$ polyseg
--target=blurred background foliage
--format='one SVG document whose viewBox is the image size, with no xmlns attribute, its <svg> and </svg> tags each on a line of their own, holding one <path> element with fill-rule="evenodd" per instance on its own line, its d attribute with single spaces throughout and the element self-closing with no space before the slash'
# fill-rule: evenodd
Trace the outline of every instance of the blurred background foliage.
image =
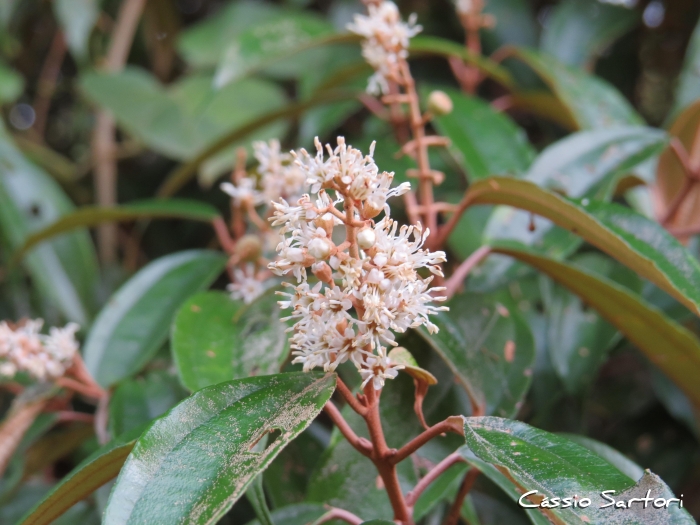
<svg viewBox="0 0 700 525">
<path fill-rule="evenodd" d="M 134 359 L 119 362 L 101 359 L 93 367 L 101 383 L 115 386 L 109 409 L 112 435 L 136 429 L 186 397 L 165 344 L 174 314 L 188 297 L 211 284 L 223 289 L 222 258 L 173 253 L 218 246 L 207 221 L 213 208 L 227 214 L 228 199 L 217 183 L 229 175 L 238 146 L 249 147 L 251 140 L 280 137 L 284 148 L 311 147 L 314 136 L 330 142 L 338 134 L 363 150 L 376 139 L 378 167 L 395 171 L 400 182 L 411 162 L 394 156 L 399 147 L 389 124 L 373 115 L 359 100 L 370 71 L 344 27 L 363 4 L 350 0 L 150 0 L 144 3 L 133 35 L 119 54 L 115 25 L 131 0 L 3 0 L 0 4 L 0 229 L 0 320 L 42 316 L 51 325 L 74 319 L 88 329 L 109 324 L 108 299 L 131 275 L 148 264 L 151 274 L 118 293 L 149 328 L 134 346 L 129 318 L 103 328 L 121 334 L 106 345 L 96 336 L 84 342 L 92 356 L 134 354 Z M 431 164 L 448 175 L 438 194 L 445 201 L 458 202 L 468 184 L 492 174 L 522 174 L 550 188 L 560 184 L 573 196 L 605 195 L 654 217 L 650 184 L 654 183 L 658 138 L 649 127 L 695 132 L 699 116 L 687 110 L 700 96 L 700 4 L 695 0 L 642 0 L 630 6 L 587 0 L 486 0 L 485 10 L 496 22 L 481 34 L 488 77 L 474 97 L 461 94 L 445 57 L 445 41 L 461 48 L 464 32 L 448 0 L 406 0 L 398 3 L 404 15 L 415 11 L 424 30 L 412 49 L 412 69 L 424 97 L 436 87 L 452 95 L 455 111 L 434 121 L 435 130 L 453 140 L 449 150 L 431 150 Z M 475 292 L 506 293 L 529 325 L 535 339 L 533 382 L 526 399 L 506 408 L 539 429 L 587 435 L 609 445 L 663 477 L 695 516 L 700 516 L 700 462 L 698 428 L 688 398 L 584 302 L 548 278 L 513 262 L 494 258 L 472 275 L 469 286 Z M 697 334 L 699 326 L 675 300 L 587 246 L 582 249 L 543 219 L 535 220 L 538 241 L 529 229 L 529 215 L 479 206 L 469 210 L 450 239 L 448 259 L 459 262 L 488 239 L 503 238 L 544 243 L 557 253 L 634 291 Z M 89 426 L 77 423 L 57 425 L 48 413 L 32 426 L 0 486 L 0 523 L 13 523 L 97 444 Z M 309 499 L 322 502 L 335 495 L 319 473 L 309 478 L 330 436 L 323 418 L 284 452 L 265 481 L 274 508 Z M 81 207 L 89 225 L 96 206 L 106 207 L 163 197 L 160 219 L 147 220 L 133 207 L 131 221 L 101 231 L 78 229 L 37 246 L 19 266 L 10 260 L 31 234 Z M 562 149 L 539 157 L 539 153 L 577 130 L 596 132 L 566 146 L 594 149 L 601 131 L 621 124 L 639 126 L 638 135 L 621 137 L 604 164 L 589 165 L 584 158 L 561 174 Z M 484 479 L 471 495 L 482 523 L 522 523 L 526 518 Z M 422 341 L 414 336 L 419 362 L 445 380 L 433 400 L 435 414 L 451 406 L 469 410 L 462 391 L 451 386 L 449 374 Z M 97 523 L 109 489 L 104 487 L 55 523 Z M 255 515 L 243 499 L 227 517 L 228 523 L 245 523 Z M 635 167 L 628 186 L 608 183 L 612 172 L 627 176 L 636 154 L 652 159 Z M 116 122 L 114 140 L 99 135 L 99 119 Z M 323 457 L 326 463 L 345 453 L 337 447 Z M 172 196 L 208 204 L 179 204 Z M 4 411 L 11 396 L 1 394 Z"/>
</svg>

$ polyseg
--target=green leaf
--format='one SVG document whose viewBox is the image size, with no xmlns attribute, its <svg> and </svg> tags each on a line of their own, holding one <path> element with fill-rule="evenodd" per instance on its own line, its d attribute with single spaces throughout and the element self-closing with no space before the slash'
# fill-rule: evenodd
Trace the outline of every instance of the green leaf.
<svg viewBox="0 0 700 525">
<path fill-rule="evenodd" d="M 18 98 L 24 89 L 24 81 L 21 75 L 0 61 L 0 104 L 12 102 Z"/>
<path fill-rule="evenodd" d="M 542 297 L 547 317 L 546 334 L 546 344 L 551 362 L 565 389 L 571 394 L 578 393 L 593 381 L 599 367 L 604 361 L 608 351 L 619 339 L 619 333 L 614 327 L 587 307 L 588 303 L 583 301 L 564 287 L 544 278 L 540 281 L 542 285 Z M 632 271 L 597 253 L 586 253 L 572 259 L 573 263 L 595 275 L 602 275 L 628 287 L 636 293 L 641 293 L 641 281 Z"/>
<path fill-rule="evenodd" d="M 56 0 L 53 4 L 56 16 L 61 26 L 69 48 L 74 55 L 79 58 L 85 58 L 88 50 L 89 37 L 100 13 L 98 2 L 95 0 Z"/>
<path fill-rule="evenodd" d="M 517 175 L 525 172 L 537 154 L 529 143 L 524 130 L 520 128 L 507 116 L 494 110 L 489 104 L 478 98 L 466 95 L 454 89 L 444 90 L 452 99 L 454 107 L 450 114 L 436 117 L 433 121 L 439 133 L 451 140 L 451 150 L 460 163 L 465 168 L 470 181 L 493 175 Z"/>
<path fill-rule="evenodd" d="M 469 468 L 463 463 L 458 463 L 451 466 L 432 483 L 420 496 L 414 507 L 413 517 L 415 521 L 422 519 L 434 506 L 442 501 L 450 500 L 454 497 L 462 480 L 464 474 Z"/>
<path fill-rule="evenodd" d="M 626 127 L 607 130 L 584 131 L 573 134 L 553 144 L 544 150 L 531 165 L 524 179 L 572 198 L 610 199 L 617 181 L 631 169 L 661 151 L 666 146 L 668 139 L 666 134 L 656 129 L 640 127 Z M 564 257 L 571 254 L 582 242 L 576 235 L 553 228 L 551 222 L 536 217 L 532 223 L 530 214 L 507 207 L 498 207 L 492 213 L 483 231 L 483 242 L 492 243 L 502 239 L 514 240 L 534 247 L 554 257 Z M 484 289 L 518 273 L 518 267 L 511 261 L 495 258 L 489 260 L 473 274 L 474 280 L 471 284 L 476 289 Z M 457 236 L 450 244 L 460 244 Z"/>
<path fill-rule="evenodd" d="M 260 70 L 271 64 L 275 65 L 274 72 L 285 77 L 297 77 L 303 69 L 302 64 L 311 68 L 324 58 L 324 54 L 306 52 L 299 57 L 293 57 L 299 53 L 337 41 L 357 40 L 354 35 L 336 35 L 332 25 L 321 18 L 309 13 L 297 12 L 277 16 L 271 20 L 252 25 L 246 29 L 236 38 L 229 42 L 224 52 L 223 58 L 219 63 L 214 79 L 215 86 L 221 88 L 230 82 Z"/>
<path fill-rule="evenodd" d="M 192 179 L 199 168 L 216 155 L 230 148 L 230 146 L 247 137 L 251 134 L 278 120 L 296 117 L 302 114 L 310 108 L 356 98 L 358 92 L 342 91 L 332 91 L 318 94 L 309 100 L 289 104 L 280 109 L 275 109 L 249 121 L 240 127 L 223 136 L 205 149 L 191 160 L 183 164 L 171 172 L 158 190 L 158 197 L 168 197 L 174 194 Z"/>
<path fill-rule="evenodd" d="M 551 89 L 568 110 L 571 116 L 581 129 L 591 129 L 633 125 L 641 125 L 645 122 L 636 112 L 628 101 L 612 86 L 600 78 L 587 74 L 580 70 L 562 64 L 554 58 L 528 49 L 519 48 L 512 50 L 513 54 L 531 67 Z"/>
<path fill-rule="evenodd" d="M 118 437 L 96 451 L 83 461 L 57 484 L 53 488 L 46 496 L 23 517 L 19 525 L 48 525 L 52 523 L 74 505 L 116 476 L 126 460 L 143 428 L 142 427 Z"/>
<path fill-rule="evenodd" d="M 262 525 L 275 525 L 274 519 L 272 518 L 271 513 L 266 501 L 263 485 L 263 477 L 261 473 L 253 481 L 246 492 L 247 498 L 254 510 L 256 515 Z"/>
<path fill-rule="evenodd" d="M 541 37 L 540 50 L 551 55 L 563 63 L 572 66 L 591 68 L 595 60 L 617 39 L 629 31 L 639 21 L 639 15 L 635 10 L 613 5 L 585 0 L 567 0 L 554 7 L 549 15 Z"/>
<path fill-rule="evenodd" d="M 11 249 L 15 250 L 22 246 L 30 235 L 74 211 L 74 206 L 58 185 L 43 171 L 25 159 L 11 141 L 4 128 L 0 123 L 0 232 Z M 98 276 L 98 266 L 93 244 L 86 230 L 63 235 L 31 251 L 25 259 L 24 264 L 40 294 L 57 307 L 66 318 L 84 325 L 90 321 Z"/>
<path fill-rule="evenodd" d="M 195 292 L 209 286 L 220 273 L 226 263 L 226 256 L 217 252 L 201 250 L 189 250 L 162 257 L 150 263 L 139 271 L 116 292 L 101 311 L 87 336 L 83 349 L 86 366 L 94 378 L 103 386 L 109 386 L 136 372 L 145 365 L 166 340 L 172 319 L 182 303 Z"/>
<path fill-rule="evenodd" d="M 700 265 L 691 253 L 657 223 L 620 205 L 569 199 L 541 188 L 531 182 L 501 177 L 494 177 L 475 182 L 470 188 L 466 199 L 468 204 L 505 204 L 532 212 L 547 218 L 559 226 L 571 231 L 657 285 L 694 312 L 700 316 Z"/>
<path fill-rule="evenodd" d="M 494 17 L 497 22 L 493 27 L 483 28 L 482 33 L 485 47 L 494 50 L 506 44 L 529 47 L 536 47 L 538 39 L 538 23 L 535 17 L 532 6 L 527 0 L 490 0 L 484 4 L 484 12 Z"/>
<path fill-rule="evenodd" d="M 226 134 L 271 110 L 282 107 L 286 98 L 281 88 L 267 81 L 256 79 L 243 79 L 217 91 L 212 87 L 210 75 L 195 75 L 183 78 L 166 90 L 149 73 L 134 67 L 129 67 L 121 72 L 112 74 L 90 73 L 82 75 L 80 85 L 84 93 L 94 102 L 113 113 L 118 123 L 153 149 L 169 157 L 180 160 L 192 158 L 212 143 Z M 280 134 L 285 130 L 278 125 L 258 131 L 257 138 L 269 138 Z"/>
<path fill-rule="evenodd" d="M 700 98 L 700 20 L 696 26 L 687 47 L 681 73 L 677 84 L 673 108 L 669 115 L 671 118 L 682 110 Z"/>
<path fill-rule="evenodd" d="M 289 347 L 287 325 L 279 320 L 284 316 L 277 303 L 277 297 L 273 291 L 269 291 L 249 305 L 232 299 L 225 293 L 212 291 L 195 295 L 182 305 L 174 321 L 172 332 L 172 350 L 182 383 L 192 391 L 227 380 L 247 377 L 253 375 L 266 375 L 279 372 L 288 355 Z"/>
<path fill-rule="evenodd" d="M 219 216 L 218 210 L 209 204 L 199 201 L 183 199 L 170 199 L 166 200 L 153 200 L 137 201 L 126 205 L 109 207 L 85 206 L 63 216 L 48 226 L 28 236 L 23 244 L 13 256 L 13 260 L 19 259 L 27 252 L 38 244 L 59 234 L 79 228 L 98 225 L 109 222 L 123 222 L 146 218 L 177 218 L 208 222 Z"/>
<path fill-rule="evenodd" d="M 644 469 L 629 459 L 620 452 L 605 444 L 590 438 L 584 436 L 573 434 L 563 434 L 561 436 L 582 446 L 599 456 L 615 467 L 633 481 L 639 480 L 644 474 Z"/>
<path fill-rule="evenodd" d="M 534 343 L 529 329 L 516 308 L 504 294 L 494 295 L 461 294 L 454 297 L 448 304 L 450 311 L 433 317 L 431 321 L 439 327 L 438 334 L 430 334 L 423 327 L 417 331 L 425 340 L 445 361 L 454 374 L 457 381 L 468 393 L 473 409 L 487 414 L 512 415 L 517 411 L 530 385 L 535 354 Z"/>
<path fill-rule="evenodd" d="M 598 455 L 581 446 L 562 437 L 542 431 L 521 422 L 492 417 L 465 418 L 465 439 L 470 452 L 479 460 L 494 468 L 481 470 L 485 475 L 500 485 L 511 485 L 506 492 L 514 498 L 535 489 L 538 493 L 523 501 L 540 503 L 543 497 L 552 498 L 578 497 L 579 505 L 583 498 L 589 498 L 591 502 L 587 508 L 541 508 L 542 513 L 555 523 L 575 524 L 612 522 L 642 524 L 679 523 L 694 523 L 689 514 L 675 503 L 674 508 L 656 509 L 650 505 L 645 510 L 640 502 L 635 503 L 633 509 L 599 508 L 607 502 L 600 494 L 605 490 L 614 490 L 614 500 L 627 500 L 633 497 L 644 497 L 649 489 L 653 498 L 673 496 L 669 488 L 655 475 L 647 471 L 637 484 Z M 467 451 L 464 458 L 470 462 L 470 455 Z"/>
<path fill-rule="evenodd" d="M 155 371 L 147 373 L 144 377 L 128 379 L 120 383 L 110 398 L 109 409 L 109 419 L 111 435 L 121 435 L 143 425 L 160 416 L 183 399 L 186 394 L 173 375 L 165 371 Z"/>
<path fill-rule="evenodd" d="M 300 503 L 273 510 L 271 514 L 273 522 L 282 525 L 310 525 L 328 511 L 322 504 Z M 263 525 L 258 519 L 251 521 L 246 525 Z"/>
<path fill-rule="evenodd" d="M 177 44 L 178 49 L 190 66 L 198 68 L 214 68 L 221 60 L 228 44 L 238 38 L 244 31 L 250 27 L 278 16 L 280 11 L 278 7 L 270 3 L 251 0 L 244 0 L 224 5 L 214 14 L 187 28 L 180 34 Z"/>
<path fill-rule="evenodd" d="M 309 525 L 328 511 L 322 504 L 302 503 L 287 506 L 274 510 L 271 514 L 273 522 L 282 525 Z M 258 520 L 253 520 L 246 525 L 264 525 Z"/>
<path fill-rule="evenodd" d="M 498 253 L 506 254 L 529 264 L 561 284 L 580 297 L 620 331 L 646 355 L 649 360 L 657 366 L 682 389 L 696 406 L 700 406 L 700 392 L 697 387 L 697 378 L 700 373 L 700 341 L 686 328 L 667 317 L 659 310 L 625 288 L 601 275 L 594 275 L 585 270 L 520 249 L 497 248 Z"/>
<path fill-rule="evenodd" d="M 332 395 L 335 387 L 335 376 L 315 373 L 291 373 L 237 380 L 215 385 L 198 391 L 152 424 L 137 442 L 117 480 L 105 512 L 104 525 L 122 525 L 164 523 L 213 523 L 229 510 L 254 479 L 288 443 L 309 425 Z M 282 432 L 262 453 L 249 451 L 263 436 L 276 429 Z"/>
<path fill-rule="evenodd" d="M 442 56 L 446 58 L 457 57 L 474 66 L 480 70 L 483 74 L 504 86 L 511 88 L 515 87 L 510 74 L 503 66 L 481 55 L 473 53 L 463 45 L 449 40 L 431 36 L 419 36 L 410 39 L 410 45 L 409 52 L 411 56 L 432 55 Z"/>
</svg>

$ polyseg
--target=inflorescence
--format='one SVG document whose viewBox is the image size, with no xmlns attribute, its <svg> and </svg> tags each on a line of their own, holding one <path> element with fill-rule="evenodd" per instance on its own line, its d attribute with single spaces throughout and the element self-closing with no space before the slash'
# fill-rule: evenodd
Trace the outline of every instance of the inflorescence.
<svg viewBox="0 0 700 525">
<path fill-rule="evenodd" d="M 276 203 L 274 215 L 270 220 L 284 237 L 277 247 L 278 258 L 267 267 L 278 275 L 293 274 L 298 282 L 289 293 L 277 292 L 288 298 L 278 304 L 283 308 L 293 310 L 289 319 L 295 319 L 291 341 L 295 363 L 302 363 L 305 371 L 318 367 L 331 372 L 341 363 L 351 361 L 361 373 L 364 385 L 372 381 L 375 389 L 381 389 L 385 379 L 395 377 L 400 366 L 393 364 L 387 356 L 387 347 L 396 345 L 394 333 L 424 325 L 432 334 L 438 330 L 427 316 L 448 308 L 433 306 L 433 302 L 445 299 L 430 294 L 444 288 L 428 288 L 433 277 L 422 278 L 417 272 L 422 268 L 435 275 L 443 276 L 439 264 L 445 261 L 444 251 L 432 252 L 421 248 L 429 233 L 419 225 L 401 227 L 390 217 L 389 198 L 407 193 L 411 186 L 407 182 L 391 189 L 394 173 L 380 172 L 373 158 L 374 143 L 367 156 L 345 143 L 343 137 L 338 137 L 336 149 L 327 144 L 328 158 L 324 158 L 324 149 L 317 138 L 315 157 L 303 149 L 293 153 L 296 165 L 304 174 L 314 196 L 304 195 L 292 205 L 282 198 Z M 320 280 L 315 285 L 308 282 L 308 269 Z M 381 220 L 374 220 L 383 212 Z"/>
<path fill-rule="evenodd" d="M 371 95 L 389 94 L 389 81 L 397 81 L 400 77 L 399 63 L 408 57 L 409 40 L 422 30 L 421 26 L 416 24 L 416 15 L 412 13 L 407 22 L 403 22 L 397 7 L 392 1 L 382 1 L 375 5 L 368 5 L 368 16 L 357 14 L 354 18 L 354 22 L 347 26 L 348 30 L 363 37 L 362 48 L 363 57 L 375 69 L 375 74 L 370 77 L 367 90 Z"/>
<path fill-rule="evenodd" d="M 64 375 L 67 369 L 71 367 L 78 349 L 78 343 L 74 337 L 79 328 L 77 324 L 71 323 L 62 328 L 51 327 L 48 335 L 40 333 L 44 320 L 27 320 L 13 326 L 4 321 L 0 323 L 0 377 L 12 378 L 19 372 L 24 372 L 33 378 L 40 381 L 47 381 L 56 379 Z"/>
</svg>

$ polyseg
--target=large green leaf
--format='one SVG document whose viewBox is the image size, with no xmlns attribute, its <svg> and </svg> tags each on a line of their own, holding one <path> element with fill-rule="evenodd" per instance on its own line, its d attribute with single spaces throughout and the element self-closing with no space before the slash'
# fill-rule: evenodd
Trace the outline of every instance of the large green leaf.
<svg viewBox="0 0 700 525">
<path fill-rule="evenodd" d="M 639 480 L 644 474 L 644 469 L 613 448 L 605 444 L 585 436 L 574 434 L 559 434 L 567 439 L 576 443 L 584 447 L 598 455 L 614 466 L 633 481 Z"/>
<path fill-rule="evenodd" d="M 484 4 L 484 12 L 494 17 L 497 22 L 493 27 L 483 28 L 482 31 L 484 46 L 492 51 L 506 44 L 530 47 L 536 47 L 538 39 L 538 23 L 535 17 L 533 6 L 526 0 L 490 0 Z"/>
<path fill-rule="evenodd" d="M 224 381 L 256 375 L 266 375 L 277 373 L 287 357 L 289 347 L 287 329 L 288 325 L 279 320 L 285 316 L 277 304 L 277 297 L 273 291 L 269 291 L 249 305 L 232 299 L 225 293 L 212 291 L 195 295 L 182 305 L 175 319 L 172 330 L 172 350 L 182 383 L 192 391 Z"/>
<path fill-rule="evenodd" d="M 130 67 L 121 72 L 113 74 L 89 73 L 83 75 L 80 84 L 83 91 L 91 100 L 113 113 L 118 123 L 153 149 L 175 159 L 184 160 L 195 156 L 207 146 L 232 130 L 273 109 L 282 107 L 286 98 L 282 89 L 269 82 L 258 79 L 243 79 L 218 90 L 213 89 L 211 77 L 207 75 L 195 75 L 184 78 L 166 90 L 149 73 L 134 67 Z M 273 124 L 258 132 L 256 136 L 266 138 L 282 134 L 284 126 Z"/>
<path fill-rule="evenodd" d="M 227 512 L 254 479 L 286 445 L 310 424 L 331 396 L 335 387 L 335 376 L 316 373 L 292 373 L 243 379 L 219 384 L 198 391 L 152 424 L 137 442 L 117 480 L 105 512 L 104 525 L 171 523 L 201 524 L 214 522 Z M 279 429 L 280 435 L 263 452 L 251 452 L 252 448 L 266 433 Z"/>
<path fill-rule="evenodd" d="M 47 525 L 52 523 L 74 505 L 116 476 L 126 460 L 144 427 L 140 427 L 111 441 L 96 451 L 83 461 L 57 484 L 45 497 L 25 515 L 19 525 Z"/>
<path fill-rule="evenodd" d="M 583 269 L 519 249 L 509 248 L 499 248 L 497 252 L 509 255 L 529 264 L 561 284 L 580 297 L 619 330 L 645 354 L 649 360 L 657 366 L 682 389 L 696 406 L 700 406 L 700 391 L 697 387 L 697 378 L 700 373 L 700 341 L 686 328 L 666 316 L 658 309 L 620 285 L 601 275 L 595 275 Z"/>
<path fill-rule="evenodd" d="M 85 362 L 93 377 L 103 386 L 109 386 L 136 372 L 145 365 L 166 340 L 172 319 L 182 303 L 192 294 L 208 286 L 219 275 L 225 264 L 227 257 L 217 252 L 201 250 L 189 250 L 159 258 L 140 270 L 115 293 L 102 310 L 88 334 L 84 347 Z"/>
<path fill-rule="evenodd" d="M 568 393 L 576 393 L 591 384 L 599 367 L 604 361 L 608 350 L 620 339 L 617 329 L 588 308 L 588 304 L 563 286 L 554 283 L 549 279 L 542 277 L 541 282 L 542 296 L 546 318 L 546 327 L 545 342 L 552 365 Z M 571 260 L 575 265 L 583 268 L 593 274 L 599 274 L 630 288 L 637 293 L 641 292 L 641 280 L 629 269 L 598 253 L 583 253 Z"/>
<path fill-rule="evenodd" d="M 531 165 L 523 179 L 572 198 L 609 199 L 619 178 L 633 168 L 661 151 L 666 146 L 668 138 L 665 133 L 655 129 L 642 127 L 626 127 L 614 129 L 577 132 L 557 142 L 544 150 Z M 535 217 L 531 223 L 531 214 L 508 207 L 497 207 L 483 230 L 483 242 L 491 243 L 501 239 L 515 240 L 534 247 L 552 256 L 563 257 L 573 252 L 580 244 L 580 237 L 553 227 L 552 222 Z M 490 260 L 475 273 L 474 288 L 483 288 L 515 274 L 518 270 L 511 261 L 495 258 Z M 456 237 L 450 244 L 460 243 Z"/>
<path fill-rule="evenodd" d="M 118 436 L 149 423 L 155 418 L 160 416 L 179 402 L 186 396 L 186 392 L 179 384 L 176 377 L 167 371 L 152 371 L 141 377 L 122 381 L 115 390 L 110 399 L 109 408 L 109 423 L 111 434 Z"/>
<path fill-rule="evenodd" d="M 599 2 L 591 2 L 587 0 L 566 0 L 554 7 L 549 15 L 541 37 L 540 49 L 568 65 L 581 67 L 586 66 L 591 67 L 594 60 L 599 56 L 618 38 L 630 30 L 640 18 L 636 10 Z"/>
<path fill-rule="evenodd" d="M 620 205 L 569 199 L 541 188 L 531 182 L 502 177 L 494 177 L 475 182 L 470 188 L 466 198 L 467 204 L 505 204 L 532 212 L 547 218 L 559 226 L 576 234 L 660 287 L 694 312 L 700 316 L 700 265 L 693 255 L 657 223 Z"/>
<path fill-rule="evenodd" d="M 436 117 L 433 122 L 440 134 L 450 139 L 452 151 L 465 169 L 470 180 L 474 180 L 492 175 L 515 175 L 525 172 L 537 153 L 529 143 L 524 130 L 520 128 L 506 115 L 497 112 L 487 103 L 478 98 L 466 95 L 454 89 L 450 89 L 445 91 L 453 101 L 454 107 L 450 114 Z"/>
<path fill-rule="evenodd" d="M 474 407 L 482 414 L 497 414 L 503 416 L 510 416 L 516 413 L 530 385 L 535 354 L 534 343 L 528 327 L 517 309 L 503 294 L 494 295 L 459 294 L 449 302 L 450 312 L 437 314 L 432 320 L 441 330 L 436 334 L 430 334 L 422 328 L 418 332 L 440 355 L 451 369 L 460 385 L 466 390 Z"/>
<path fill-rule="evenodd" d="M 58 185 L 43 171 L 26 160 L 11 141 L 4 128 L 0 123 L 0 232 L 11 249 L 15 250 L 22 246 L 31 234 L 44 228 L 61 217 L 74 211 L 74 207 Z M 47 300 L 56 305 L 65 317 L 81 324 L 87 324 L 91 317 L 98 276 L 97 262 L 92 242 L 86 230 L 63 235 L 31 251 L 24 262 L 38 290 Z"/>
<path fill-rule="evenodd" d="M 499 485 L 510 485 L 509 493 L 513 496 L 534 490 L 538 493 L 523 500 L 526 504 L 539 504 L 543 498 L 572 498 L 576 495 L 580 504 L 585 497 L 591 500 L 588 507 L 546 508 L 540 509 L 553 523 L 570 524 L 598 523 L 641 524 L 656 524 L 666 523 L 691 524 L 695 522 L 684 509 L 680 509 L 677 502 L 668 509 L 658 509 L 649 504 L 646 509 L 639 500 L 629 509 L 609 507 L 599 508 L 607 503 L 600 493 L 607 490 L 616 491 L 611 495 L 616 501 L 644 497 L 650 489 L 652 498 L 673 497 L 669 488 L 655 475 L 647 471 L 637 484 L 597 454 L 563 437 L 539 430 L 524 423 L 493 417 L 465 418 L 465 439 L 469 450 L 463 454 L 469 462 L 469 451 L 479 460 L 494 468 L 481 471 Z"/>
<path fill-rule="evenodd" d="M 670 115 L 673 116 L 700 98 L 700 21 L 698 21 L 686 50 L 683 66 L 676 89 L 674 105 Z"/>
<path fill-rule="evenodd" d="M 636 112 L 628 101 L 612 86 L 600 78 L 588 74 L 578 69 L 566 66 L 554 58 L 528 49 L 520 48 L 512 52 L 518 57 L 534 69 L 569 111 L 573 119 L 581 129 L 590 129 L 634 125 L 642 125 L 644 121 Z"/>
<path fill-rule="evenodd" d="M 14 258 L 20 258 L 29 250 L 38 244 L 57 235 L 79 228 L 89 226 L 94 226 L 108 222 L 132 221 L 144 218 L 176 218 L 210 222 L 219 215 L 218 210 L 209 204 L 200 201 L 181 199 L 169 199 L 167 200 L 154 200 L 138 201 L 122 206 L 106 207 L 86 206 L 65 215 L 46 227 L 28 236 L 23 244 L 14 255 Z"/>
<path fill-rule="evenodd" d="M 228 43 L 222 59 L 219 63 L 214 81 L 216 86 L 221 87 L 233 81 L 272 64 L 274 73 L 286 77 L 297 77 L 304 67 L 312 67 L 323 61 L 325 56 L 322 49 L 309 50 L 337 40 L 342 35 L 335 35 L 333 26 L 321 18 L 310 13 L 298 12 L 279 15 L 270 20 L 252 25 Z M 351 40 L 358 39 L 352 34 Z"/>
</svg>

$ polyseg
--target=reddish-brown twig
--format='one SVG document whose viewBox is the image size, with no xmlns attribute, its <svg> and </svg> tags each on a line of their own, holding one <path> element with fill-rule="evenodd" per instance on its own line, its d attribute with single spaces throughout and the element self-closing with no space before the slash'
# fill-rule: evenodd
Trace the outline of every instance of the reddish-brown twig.
<svg viewBox="0 0 700 525">
<path fill-rule="evenodd" d="M 324 406 L 324 410 L 328 415 L 341 433 L 354 448 L 367 457 L 371 457 L 373 448 L 372 443 L 367 439 L 357 436 L 337 408 L 330 399 Z"/>
<path fill-rule="evenodd" d="M 320 525 L 337 519 L 345 522 L 351 525 L 362 525 L 363 520 L 351 512 L 341 509 L 331 507 L 329 511 L 316 520 L 312 525 Z"/>
<path fill-rule="evenodd" d="M 472 467 L 465 475 L 460 486 L 458 493 L 451 507 L 447 517 L 443 525 L 457 525 L 459 521 L 462 506 L 464 501 L 474 484 L 480 472 L 476 469 Z"/>
<path fill-rule="evenodd" d="M 462 418 L 453 416 L 438 423 L 420 434 L 405 445 L 393 453 L 390 458 L 390 462 L 396 464 L 402 461 L 415 452 L 429 441 L 439 435 L 449 432 L 455 433 L 463 435 L 463 422 Z"/>
<path fill-rule="evenodd" d="M 473 269 L 479 264 L 492 252 L 492 248 L 489 246 L 482 246 L 474 251 L 467 259 L 462 262 L 450 277 L 446 280 L 444 285 L 445 289 L 445 294 L 448 299 L 452 297 L 463 283 L 466 278 Z"/>
<path fill-rule="evenodd" d="M 35 119 L 34 128 L 38 137 L 43 138 L 45 133 L 47 118 L 50 109 L 51 103 L 56 87 L 57 81 L 67 50 L 66 42 L 60 29 L 57 30 L 51 43 L 37 83 L 37 93 L 34 101 Z"/>
<path fill-rule="evenodd" d="M 451 466 L 459 462 L 465 461 L 459 453 L 456 452 L 449 455 L 428 472 L 416 485 L 412 491 L 407 494 L 406 499 L 406 503 L 412 508 L 426 488 Z"/>
</svg>

